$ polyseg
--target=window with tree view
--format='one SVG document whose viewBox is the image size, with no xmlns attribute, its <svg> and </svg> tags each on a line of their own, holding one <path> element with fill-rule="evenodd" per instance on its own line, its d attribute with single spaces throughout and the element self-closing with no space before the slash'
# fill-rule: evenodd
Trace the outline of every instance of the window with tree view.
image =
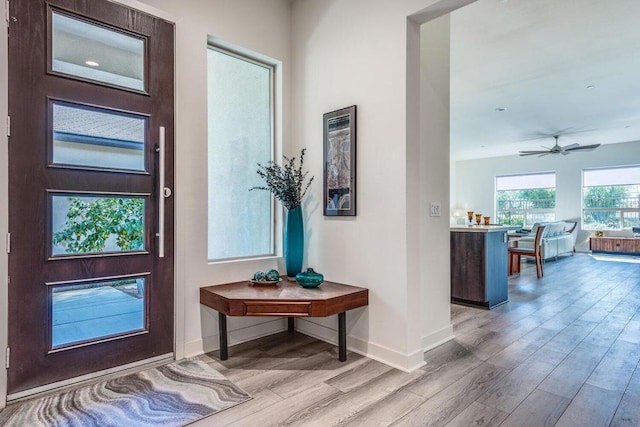
<svg viewBox="0 0 640 427">
<path fill-rule="evenodd" d="M 507 225 L 525 227 L 531 227 L 535 222 L 555 221 L 556 191 L 556 175 L 554 171 L 548 173 L 542 173 L 500 176 L 496 176 L 496 209 L 497 223 Z"/>
<path fill-rule="evenodd" d="M 593 230 L 613 230 L 630 229 L 634 227 L 640 227 L 640 166 L 623 167 L 583 170 L 583 221 L 582 228 Z"/>
</svg>

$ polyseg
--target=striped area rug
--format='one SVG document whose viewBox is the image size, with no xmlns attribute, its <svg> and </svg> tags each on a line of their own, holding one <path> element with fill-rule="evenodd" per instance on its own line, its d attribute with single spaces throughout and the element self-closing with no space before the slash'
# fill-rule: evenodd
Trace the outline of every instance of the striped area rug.
<svg viewBox="0 0 640 427">
<path fill-rule="evenodd" d="M 112 379 L 107 381 L 60 393 L 9 405 L 0 414 L 0 425 L 5 426 L 35 427 L 44 426 L 64 427 L 68 426 L 79 427 L 99 426 L 104 427 L 181 426 L 249 400 L 250 396 L 204 362 L 199 360 L 183 360 L 178 362 Z"/>
</svg>

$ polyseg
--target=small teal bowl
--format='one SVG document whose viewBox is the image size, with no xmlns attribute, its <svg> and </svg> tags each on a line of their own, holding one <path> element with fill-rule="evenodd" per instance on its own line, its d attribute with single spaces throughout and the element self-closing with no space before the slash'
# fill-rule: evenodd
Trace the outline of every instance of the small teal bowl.
<svg viewBox="0 0 640 427">
<path fill-rule="evenodd" d="M 296 275 L 296 280 L 299 285 L 305 288 L 314 288 L 319 286 L 324 280 L 324 276 L 321 274 L 314 271 L 313 268 L 309 268 L 304 272 L 302 272 Z"/>
</svg>

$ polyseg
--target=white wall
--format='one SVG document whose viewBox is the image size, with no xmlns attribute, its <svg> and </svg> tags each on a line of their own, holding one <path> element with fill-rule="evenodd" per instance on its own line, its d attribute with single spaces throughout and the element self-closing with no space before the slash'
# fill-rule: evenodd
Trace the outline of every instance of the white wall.
<svg viewBox="0 0 640 427">
<path fill-rule="evenodd" d="M 582 170 L 586 168 L 604 167 L 640 164 L 640 141 L 619 144 L 603 145 L 591 152 L 573 153 L 567 156 L 546 156 L 542 157 L 532 156 L 525 157 L 509 156 L 463 161 L 456 162 L 456 196 L 452 203 L 455 207 L 468 209 L 495 217 L 495 175 L 550 171 L 556 171 L 556 219 L 561 220 L 581 217 Z M 579 230 L 576 246 L 576 250 L 583 251 L 588 250 L 588 240 L 589 232 Z"/>
<path fill-rule="evenodd" d="M 423 349 L 431 348 L 454 337 L 450 319 L 450 234 L 449 230 L 450 162 L 449 156 L 450 116 L 450 15 L 446 15 L 421 25 L 421 82 L 420 86 L 421 102 L 421 127 L 419 163 L 419 192 L 421 200 L 420 211 L 420 255 L 419 259 L 421 291 L 420 307 L 422 316 L 421 340 Z M 430 217 L 430 202 L 439 202 L 441 206 L 441 217 Z"/>
<path fill-rule="evenodd" d="M 404 369 L 412 369 L 423 363 L 423 338 L 449 325 L 448 301 L 442 303 L 443 295 L 449 292 L 448 263 L 421 254 L 421 223 L 425 223 L 427 232 L 448 233 L 448 216 L 439 222 L 427 223 L 424 217 L 424 201 L 440 199 L 446 211 L 448 204 L 448 160 L 442 163 L 438 178 L 420 174 L 420 169 L 430 157 L 420 159 L 420 147 L 433 145 L 434 160 L 448 158 L 448 142 L 438 138 L 439 133 L 420 135 L 419 26 L 429 14 L 424 14 L 414 22 L 406 18 L 433 5 L 442 12 L 466 2 L 461 1 L 409 0 L 395 1 L 373 0 L 296 0 L 293 4 L 293 119 L 292 140 L 297 147 L 307 147 L 311 173 L 319 179 L 322 175 L 322 114 L 354 104 L 358 105 L 357 194 L 358 216 L 353 218 L 326 218 L 322 216 L 322 186 L 317 182 L 305 206 L 310 239 L 308 263 L 332 280 L 364 286 L 370 289 L 370 306 L 366 309 L 348 313 L 349 344 L 352 349 Z M 335 335 L 335 319 L 313 319 L 300 322 L 304 331 L 329 339 Z M 437 317 L 431 325 L 422 325 L 421 312 L 428 312 Z M 428 283 L 421 283 L 420 273 L 426 271 L 430 277 Z"/>
<path fill-rule="evenodd" d="M 8 58 L 7 45 L 7 29 L 5 20 L 0 18 L 0 123 L 0 168 L 0 326 L 0 350 L 3 354 L 7 344 L 7 308 L 7 293 L 8 261 L 5 235 L 8 231 L 8 150 L 5 123 L 5 118 L 8 114 L 8 87 L 7 62 L 4 58 Z M 6 371 L 3 366 L 4 357 L 0 356 L 0 408 L 5 407 L 6 397 Z M 0 2 L 0 16 L 5 17 L 6 2 Z"/>
<path fill-rule="evenodd" d="M 347 313 L 349 346 L 379 359 L 390 361 L 399 367 L 408 368 L 407 354 L 416 347 L 415 341 L 410 343 L 407 333 L 406 213 L 404 81 L 406 59 L 405 50 L 406 17 L 411 11 L 401 12 L 397 2 L 338 0 L 298 0 L 293 3 L 293 106 L 296 116 L 293 132 L 293 142 L 298 149 L 306 146 L 310 171 L 318 180 L 304 206 L 309 239 L 308 264 L 324 274 L 327 280 L 369 287 L 369 307 Z M 322 217 L 322 114 L 357 104 L 357 216 L 346 218 Z M 332 318 L 298 322 L 306 332 L 329 338 L 335 337 L 336 320 Z"/>
</svg>

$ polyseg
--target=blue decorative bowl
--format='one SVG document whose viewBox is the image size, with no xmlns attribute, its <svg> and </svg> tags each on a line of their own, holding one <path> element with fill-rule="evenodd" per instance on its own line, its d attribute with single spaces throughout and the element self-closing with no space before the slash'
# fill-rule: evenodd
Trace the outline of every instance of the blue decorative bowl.
<svg viewBox="0 0 640 427">
<path fill-rule="evenodd" d="M 309 268 L 304 272 L 302 272 L 296 275 L 296 280 L 299 285 L 305 288 L 314 288 L 319 286 L 324 280 L 324 276 L 321 274 L 314 271 L 313 268 Z"/>
<path fill-rule="evenodd" d="M 268 281 L 278 281 L 280 278 L 279 272 L 278 271 L 274 269 L 269 269 L 265 274 L 265 279 Z"/>
</svg>

